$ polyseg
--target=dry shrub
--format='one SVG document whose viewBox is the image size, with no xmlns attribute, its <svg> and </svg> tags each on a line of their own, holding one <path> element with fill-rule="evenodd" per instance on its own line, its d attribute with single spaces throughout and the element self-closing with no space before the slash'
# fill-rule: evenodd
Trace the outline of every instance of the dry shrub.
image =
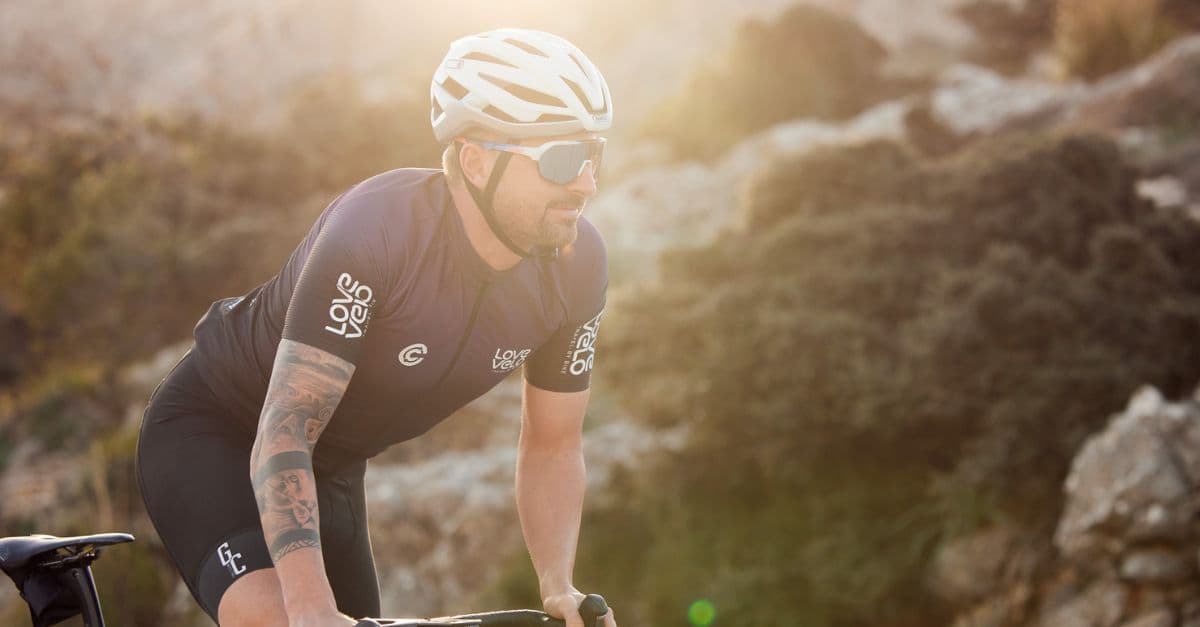
<svg viewBox="0 0 1200 627">
<path fill-rule="evenodd" d="M 1155 53 L 1179 31 L 1164 13 L 1161 0 L 1059 0 L 1055 26 L 1055 49 L 1066 74 L 1091 80 L 1129 66 Z"/>
</svg>

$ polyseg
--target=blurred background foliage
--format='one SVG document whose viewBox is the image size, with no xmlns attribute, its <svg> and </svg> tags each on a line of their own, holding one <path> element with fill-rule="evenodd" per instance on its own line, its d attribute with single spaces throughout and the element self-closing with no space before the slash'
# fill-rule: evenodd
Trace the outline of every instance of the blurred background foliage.
<svg viewBox="0 0 1200 627">
<path fill-rule="evenodd" d="M 1180 210 L 1157 208 L 1136 194 L 1139 165 L 1109 137 L 1011 134 L 927 147 L 882 141 L 781 159 L 754 177 L 730 226 L 712 243 L 667 251 L 657 279 L 616 287 L 601 339 L 605 381 L 621 404 L 655 428 L 689 427 L 683 448 L 617 473 L 608 492 L 590 497 L 576 579 L 610 596 L 627 625 L 675 625 L 693 599 L 711 599 L 727 626 L 943 625 L 954 612 L 923 585 L 930 554 L 940 542 L 999 520 L 1045 536 L 1057 518 L 1061 483 L 1075 450 L 1141 383 L 1155 384 L 1168 396 L 1185 395 L 1200 379 L 1200 224 Z M 152 536 L 130 475 L 137 429 L 124 418 L 141 401 L 117 381 L 118 369 L 184 337 L 211 300 L 245 291 L 272 274 L 325 204 L 344 187 L 388 167 L 438 165 L 423 97 L 373 104 L 352 75 L 329 73 L 298 90 L 276 130 L 248 130 L 184 112 L 120 116 L 78 111 L 54 119 L 19 108 L 0 110 L 0 152 L 0 468 L 21 446 L 83 459 L 94 476 L 54 522 L 60 536 L 112 525 Z M 743 23 L 729 47 L 690 72 L 678 91 L 666 93 L 635 133 L 665 142 L 674 158 L 712 161 L 745 137 L 795 117 L 843 121 L 878 103 L 926 88 L 923 81 L 886 76 L 884 47 L 851 19 L 801 4 L 772 20 Z M 1028 0 L 1019 8 L 999 0 L 982 0 L 960 10 L 982 36 L 971 58 L 1003 73 L 1020 74 L 1038 54 L 1050 54 L 1068 78 L 1095 81 L 1143 60 L 1174 37 L 1200 28 L 1200 12 L 1190 0 Z M 113 624 L 157 625 L 174 581 L 160 553 L 113 551 L 97 570 Z M 1136 114 L 1191 138 L 1200 124 L 1190 85 Z M 485 598 L 499 605 L 538 605 L 527 556 L 517 553 Z M 47 524 L 0 506 L 6 534 L 47 529 Z"/>
<path fill-rule="evenodd" d="M 772 125 L 800 117 L 841 120 L 900 92 L 902 87 L 879 73 L 886 52 L 880 44 L 852 20 L 808 5 L 796 5 L 770 23 L 752 19 L 739 26 L 731 48 L 691 73 L 686 85 L 666 99 L 648 116 L 642 130 L 646 136 L 665 140 L 677 157 L 712 159 L 743 138 Z"/>
<path fill-rule="evenodd" d="M 627 579 L 626 597 L 668 578 L 674 604 L 638 606 L 648 624 L 667 624 L 686 594 L 704 594 L 747 617 L 745 625 L 777 625 L 778 610 L 790 603 L 807 609 L 802 625 L 935 625 L 918 577 L 935 541 L 989 522 L 1006 521 L 1045 535 L 1057 521 L 1062 481 L 1076 449 L 1141 382 L 1152 382 L 1172 394 L 1185 394 L 1200 378 L 1200 225 L 1180 212 L 1159 212 L 1134 196 L 1132 172 L 1108 140 L 1081 138 L 992 139 L 947 161 L 919 162 L 900 145 L 872 144 L 781 162 L 763 174 L 745 205 L 746 229 L 724 233 L 712 246 L 673 252 L 664 259 L 662 280 L 626 296 L 605 332 L 606 375 L 636 412 L 667 425 L 686 422 L 694 429 L 685 451 L 662 460 L 633 485 L 634 502 L 619 505 L 652 540 L 610 547 L 593 558 L 620 564 L 641 554 L 643 575 Z"/>
<path fill-rule="evenodd" d="M 1186 29 L 1200 26 L 1200 11 L 1195 3 L 1185 0 L 1058 0 L 1054 39 L 1055 48 L 1062 61 L 1065 73 L 1091 80 L 1123 68 L 1152 54 Z"/>
</svg>

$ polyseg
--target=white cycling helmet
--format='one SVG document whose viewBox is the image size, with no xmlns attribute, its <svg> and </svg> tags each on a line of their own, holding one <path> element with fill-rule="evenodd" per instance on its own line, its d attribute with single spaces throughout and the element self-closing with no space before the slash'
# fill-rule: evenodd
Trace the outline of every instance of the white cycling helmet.
<svg viewBox="0 0 1200 627">
<path fill-rule="evenodd" d="M 545 32 L 523 29 L 499 29 L 457 39 L 435 72 L 431 84 L 431 123 L 438 142 L 444 144 L 471 127 L 477 126 L 497 132 L 510 139 L 607 130 L 612 124 L 612 104 L 608 87 L 599 70 L 579 49 L 565 39 Z"/>
</svg>

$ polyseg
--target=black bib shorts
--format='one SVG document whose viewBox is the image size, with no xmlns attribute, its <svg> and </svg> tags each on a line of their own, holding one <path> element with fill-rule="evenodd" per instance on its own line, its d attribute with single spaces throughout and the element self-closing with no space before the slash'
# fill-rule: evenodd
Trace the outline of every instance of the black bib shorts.
<svg viewBox="0 0 1200 627">
<path fill-rule="evenodd" d="M 204 611 L 216 622 L 221 597 L 236 580 L 247 573 L 273 566 L 263 536 L 259 514 L 250 479 L 249 460 L 255 434 L 246 427 L 246 422 L 229 415 L 196 370 L 195 357 L 190 351 L 157 387 L 145 412 L 137 449 L 136 464 L 138 479 L 147 511 L 177 570 Z M 357 461 L 334 469 L 315 464 L 323 556 L 327 573 L 339 610 L 352 617 L 380 616 L 380 595 L 367 527 L 364 480 L 366 461 Z"/>
</svg>

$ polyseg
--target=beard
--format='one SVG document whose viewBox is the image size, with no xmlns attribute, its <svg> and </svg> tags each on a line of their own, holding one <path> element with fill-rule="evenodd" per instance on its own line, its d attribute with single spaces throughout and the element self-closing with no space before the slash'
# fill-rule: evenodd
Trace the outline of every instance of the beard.
<svg viewBox="0 0 1200 627">
<path fill-rule="evenodd" d="M 552 248 L 562 248 L 574 242 L 578 234 L 578 220 L 581 215 L 583 200 L 573 199 L 561 199 L 547 203 L 540 207 L 531 202 L 514 203 L 508 206 L 500 206 L 499 202 L 495 208 L 498 223 L 508 237 L 517 245 L 527 248 L 539 247 Z M 563 206 L 577 206 L 580 210 L 574 212 L 556 209 Z"/>
<path fill-rule="evenodd" d="M 578 224 L 579 214 L 568 216 L 556 216 L 557 211 L 546 209 L 539 224 L 538 232 L 534 245 L 549 248 L 562 248 L 574 242 L 578 234 Z"/>
</svg>

